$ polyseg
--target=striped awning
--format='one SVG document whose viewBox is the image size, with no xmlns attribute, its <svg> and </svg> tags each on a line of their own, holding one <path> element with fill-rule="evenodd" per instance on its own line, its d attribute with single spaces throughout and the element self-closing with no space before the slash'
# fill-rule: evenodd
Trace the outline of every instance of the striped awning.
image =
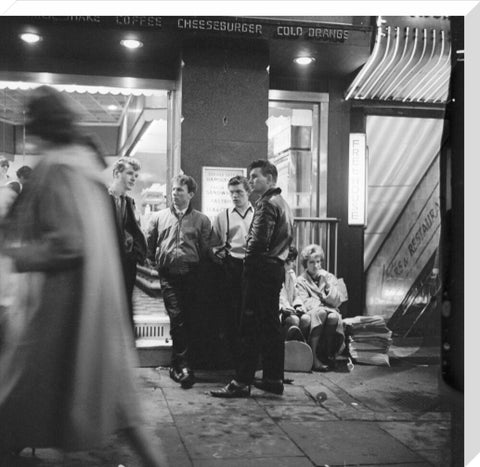
<svg viewBox="0 0 480 467">
<path fill-rule="evenodd" d="M 446 103 L 448 97 L 452 50 L 449 23 L 448 19 L 443 18 L 434 21 L 421 18 L 415 18 L 409 21 L 396 20 L 399 17 L 378 17 L 376 35 L 372 54 L 346 91 L 345 99 L 392 101 L 407 103 Z"/>
</svg>

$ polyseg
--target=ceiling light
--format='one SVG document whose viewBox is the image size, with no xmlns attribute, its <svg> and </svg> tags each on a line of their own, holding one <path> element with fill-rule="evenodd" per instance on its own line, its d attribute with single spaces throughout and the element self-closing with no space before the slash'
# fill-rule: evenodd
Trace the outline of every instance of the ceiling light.
<svg viewBox="0 0 480 467">
<path fill-rule="evenodd" d="M 41 36 L 35 33 L 24 33 L 20 35 L 20 38 L 25 42 L 33 44 L 41 40 Z"/>
<path fill-rule="evenodd" d="M 296 64 L 301 65 L 308 65 L 314 62 L 315 60 L 313 57 L 309 56 L 300 56 L 302 57 L 297 57 L 293 60 Z"/>
<path fill-rule="evenodd" d="M 118 106 L 113 104 L 111 104 L 107 106 L 108 110 L 113 111 L 117 110 L 118 108 Z"/>
<path fill-rule="evenodd" d="M 129 49 L 134 49 L 139 48 L 143 46 L 143 44 L 141 41 L 134 39 L 125 39 L 120 41 L 120 44 L 125 47 Z"/>
</svg>

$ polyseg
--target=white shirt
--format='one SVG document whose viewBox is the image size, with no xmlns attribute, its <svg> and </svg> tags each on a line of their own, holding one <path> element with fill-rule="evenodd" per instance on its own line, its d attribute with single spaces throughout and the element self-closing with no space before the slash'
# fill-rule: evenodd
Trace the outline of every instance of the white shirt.
<svg viewBox="0 0 480 467">
<path fill-rule="evenodd" d="M 175 207 L 174 208 L 174 209 L 176 213 L 179 218 L 182 218 L 186 212 L 188 208 L 188 205 L 186 209 L 180 210 Z"/>
<path fill-rule="evenodd" d="M 249 228 L 253 218 L 253 206 L 248 202 L 248 207 L 242 216 L 235 206 L 228 208 L 228 222 L 229 226 L 228 239 L 230 246 L 229 250 L 232 257 L 242 260 L 245 256 L 246 240 Z M 227 210 L 222 210 L 216 217 L 213 222 L 213 230 L 212 241 L 213 250 L 216 251 L 225 245 L 227 238 Z"/>
</svg>

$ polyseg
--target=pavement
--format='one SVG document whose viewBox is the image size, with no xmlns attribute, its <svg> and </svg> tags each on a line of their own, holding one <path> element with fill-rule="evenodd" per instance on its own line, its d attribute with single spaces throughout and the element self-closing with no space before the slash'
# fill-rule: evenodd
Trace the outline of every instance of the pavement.
<svg viewBox="0 0 480 467">
<path fill-rule="evenodd" d="M 165 367 L 137 368 L 138 389 L 146 415 L 146 428 L 154 443 L 161 444 L 171 467 L 247 467 L 376 466 L 415 467 L 463 465 L 462 445 L 463 423 L 459 414 L 464 412 L 460 396 L 445 385 L 440 378 L 439 347 L 422 347 L 420 341 L 399 342 L 391 355 L 390 366 L 356 365 L 350 373 L 344 361 L 334 373 L 286 373 L 286 378 L 292 378 L 294 383 L 286 385 L 283 396 L 272 395 L 253 388 L 251 398 L 226 400 L 211 397 L 208 392 L 227 383 L 233 376 L 231 371 L 196 371 L 197 382 L 192 389 L 184 390 L 171 380 Z M 25 449 L 19 457 L 13 458 L 7 467 L 51 466 L 86 467 L 139 467 L 143 464 L 120 433 L 113 436 L 106 445 L 87 452 L 64 453 L 51 449 L 38 449 L 33 457 L 29 449 Z"/>
</svg>

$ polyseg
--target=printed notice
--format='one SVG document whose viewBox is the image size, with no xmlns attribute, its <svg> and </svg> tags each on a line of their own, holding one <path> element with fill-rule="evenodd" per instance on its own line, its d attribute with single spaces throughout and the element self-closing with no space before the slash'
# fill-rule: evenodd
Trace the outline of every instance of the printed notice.
<svg viewBox="0 0 480 467">
<path fill-rule="evenodd" d="M 232 204 L 227 184 L 232 177 L 239 175 L 246 176 L 247 172 L 246 168 L 216 167 L 203 167 L 202 176 L 202 212 L 212 219 L 221 211 L 231 206 Z"/>
</svg>

